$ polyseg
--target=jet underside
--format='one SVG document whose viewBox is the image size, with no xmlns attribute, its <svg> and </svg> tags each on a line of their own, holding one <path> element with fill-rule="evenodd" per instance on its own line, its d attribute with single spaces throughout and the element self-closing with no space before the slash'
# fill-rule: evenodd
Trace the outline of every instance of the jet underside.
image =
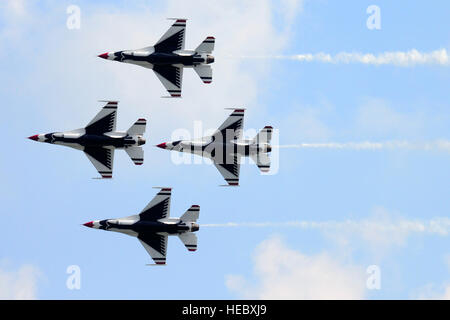
<svg viewBox="0 0 450 320">
<path fill-rule="evenodd" d="M 139 221 L 129 224 L 125 224 L 120 222 L 114 223 L 110 222 L 107 220 L 103 220 L 99 222 L 100 226 L 99 229 L 119 232 L 126 231 L 132 231 L 140 234 L 143 233 L 164 233 L 172 235 L 175 235 L 190 231 L 192 229 L 185 224 L 180 222 L 178 223 L 164 223 L 156 221 Z"/>
<path fill-rule="evenodd" d="M 112 134 L 116 136 L 116 137 L 105 135 L 104 134 L 100 135 L 84 134 L 79 136 L 75 138 L 59 137 L 54 133 L 50 133 L 45 135 L 45 139 L 43 142 L 54 144 L 63 145 L 76 148 L 77 146 L 90 147 L 113 147 L 118 149 L 141 144 L 140 143 L 138 138 L 129 137 L 124 133 Z"/>
</svg>

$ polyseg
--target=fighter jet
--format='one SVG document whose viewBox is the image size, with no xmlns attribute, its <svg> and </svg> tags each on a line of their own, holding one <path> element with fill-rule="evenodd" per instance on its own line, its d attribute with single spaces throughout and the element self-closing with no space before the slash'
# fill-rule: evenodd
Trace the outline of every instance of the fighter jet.
<svg viewBox="0 0 450 320">
<path fill-rule="evenodd" d="M 196 222 L 199 217 L 200 206 L 196 205 L 192 205 L 180 218 L 170 218 L 170 210 L 171 188 L 161 188 L 157 195 L 151 201 L 139 214 L 117 219 L 98 220 L 85 223 L 84 226 L 92 228 L 118 232 L 137 237 L 151 257 L 156 265 L 164 265 L 166 262 L 168 236 L 177 235 L 189 251 L 196 251 L 197 247 L 197 237 L 193 232 L 199 231 L 199 226 Z"/>
<path fill-rule="evenodd" d="M 210 36 L 205 39 L 195 50 L 185 50 L 185 37 L 186 19 L 176 19 L 175 22 L 154 46 L 150 46 L 135 50 L 127 50 L 100 54 L 98 57 L 105 59 L 133 64 L 148 68 L 153 70 L 170 95 L 170 97 L 181 97 L 183 72 L 183 67 L 190 67 L 194 69 L 204 83 L 212 83 L 212 70 L 209 64 L 214 63 L 214 58 L 211 54 L 214 48 L 215 38 Z"/>
<path fill-rule="evenodd" d="M 269 172 L 270 168 L 270 161 L 269 154 L 272 149 L 270 144 L 273 128 L 270 126 L 265 126 L 256 136 L 253 140 L 242 140 L 242 133 L 244 114 L 244 109 L 233 109 L 232 113 L 213 135 L 192 141 L 182 140 L 158 144 L 157 147 L 164 149 L 190 153 L 202 156 L 210 159 L 222 175 L 229 186 L 239 186 L 239 180 L 240 164 L 242 156 L 250 156 L 255 163 L 262 172 Z"/>
<path fill-rule="evenodd" d="M 62 132 L 55 132 L 44 134 L 39 134 L 28 137 L 31 140 L 66 146 L 83 151 L 98 171 L 102 178 L 112 178 L 114 151 L 116 149 L 124 149 L 136 165 L 143 165 L 144 152 L 141 146 L 146 142 L 143 136 L 146 126 L 146 119 L 139 119 L 125 132 L 116 132 L 116 117 L 118 101 L 104 101 L 108 102 L 86 127 L 70 131 Z"/>
</svg>

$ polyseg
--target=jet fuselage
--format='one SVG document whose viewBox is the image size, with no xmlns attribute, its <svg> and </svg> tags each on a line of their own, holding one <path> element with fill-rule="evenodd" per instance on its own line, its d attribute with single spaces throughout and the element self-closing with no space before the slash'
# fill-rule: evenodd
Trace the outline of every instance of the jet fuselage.
<svg viewBox="0 0 450 320">
<path fill-rule="evenodd" d="M 132 146 L 139 146 L 145 144 L 145 140 L 141 135 L 130 136 L 125 133 L 117 132 L 112 132 L 105 134 L 90 134 L 75 132 L 54 132 L 52 133 L 35 135 L 35 136 L 29 138 L 36 141 L 69 146 L 72 147 L 79 145 L 86 147 L 105 147 L 124 148 Z"/>
<path fill-rule="evenodd" d="M 214 57 L 209 54 L 198 54 L 194 52 L 184 51 L 186 52 L 180 54 L 176 53 L 156 52 L 149 50 L 144 51 L 140 50 L 129 50 L 125 51 L 122 51 L 106 53 L 99 56 L 105 59 L 128 63 L 137 64 L 146 67 L 152 67 L 155 65 L 167 66 L 165 65 L 181 65 L 185 67 L 191 67 L 203 64 L 209 64 L 214 62 Z"/>
<path fill-rule="evenodd" d="M 122 219 L 105 219 L 107 220 L 94 221 L 90 222 L 85 225 L 95 228 L 109 231 L 113 231 L 125 233 L 139 233 L 137 234 L 146 233 L 166 233 L 171 235 L 175 235 L 187 232 L 194 232 L 199 230 L 199 225 L 192 222 L 187 224 L 179 220 L 177 221 L 167 223 L 158 221 L 137 221 Z"/>
<path fill-rule="evenodd" d="M 183 152 L 191 153 L 212 158 L 223 158 L 227 155 L 232 155 L 236 154 L 242 156 L 249 156 L 253 154 L 264 153 L 271 153 L 271 148 L 270 144 L 264 143 L 256 143 L 241 141 L 242 142 L 234 141 L 227 142 L 211 141 L 198 141 L 180 140 L 178 141 L 159 144 L 157 146 L 163 149 L 172 150 Z"/>
</svg>

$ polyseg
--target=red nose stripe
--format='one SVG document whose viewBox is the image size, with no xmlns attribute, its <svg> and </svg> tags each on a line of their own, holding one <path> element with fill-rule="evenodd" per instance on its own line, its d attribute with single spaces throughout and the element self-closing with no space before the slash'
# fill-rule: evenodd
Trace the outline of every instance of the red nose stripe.
<svg viewBox="0 0 450 320">
<path fill-rule="evenodd" d="M 34 135 L 27 138 L 33 140 L 35 141 L 38 141 L 38 135 Z"/>
<path fill-rule="evenodd" d="M 104 59 L 106 59 L 108 58 L 108 53 L 104 53 L 97 56 Z"/>
<path fill-rule="evenodd" d="M 84 225 L 84 226 L 92 228 L 93 226 L 93 221 L 89 222 L 86 223 L 82 225 Z"/>
<path fill-rule="evenodd" d="M 166 148 L 166 143 L 160 143 L 162 144 L 158 144 L 157 147 L 164 149 Z"/>
</svg>

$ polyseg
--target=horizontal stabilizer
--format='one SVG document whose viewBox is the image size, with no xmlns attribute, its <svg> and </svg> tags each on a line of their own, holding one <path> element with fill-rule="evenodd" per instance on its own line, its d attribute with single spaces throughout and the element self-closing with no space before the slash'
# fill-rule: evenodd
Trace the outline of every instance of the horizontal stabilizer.
<svg viewBox="0 0 450 320">
<path fill-rule="evenodd" d="M 135 165 L 142 165 L 144 161 L 144 152 L 142 148 L 143 147 L 138 147 L 135 146 L 131 147 L 125 148 L 125 150 Z"/>
<path fill-rule="evenodd" d="M 212 53 L 212 52 L 214 49 L 215 42 L 215 38 L 211 36 L 207 37 L 195 50 L 197 53 Z"/>
<path fill-rule="evenodd" d="M 255 154 L 252 154 L 250 155 L 252 159 L 261 171 L 261 172 L 266 173 L 270 171 L 270 167 L 271 163 L 269 155 L 266 153 L 259 153 Z"/>
<path fill-rule="evenodd" d="M 266 143 L 270 144 L 271 141 L 273 128 L 270 126 L 265 126 L 255 137 L 253 140 L 254 143 Z"/>
<path fill-rule="evenodd" d="M 131 136 L 134 135 L 142 135 L 145 133 L 146 125 L 146 119 L 141 119 L 143 118 L 139 119 L 127 130 L 127 134 Z"/>
<path fill-rule="evenodd" d="M 186 222 L 196 222 L 199 217 L 199 215 L 200 207 L 197 205 L 192 205 L 180 218 L 181 221 Z"/>
<path fill-rule="evenodd" d="M 200 65 L 195 67 L 194 68 L 194 69 L 204 83 L 208 83 L 207 84 L 212 82 L 212 68 L 208 65 Z"/>
<path fill-rule="evenodd" d="M 194 233 L 190 232 L 185 233 L 179 234 L 179 237 L 180 239 L 189 251 L 196 251 L 197 249 L 197 237 Z"/>
</svg>

